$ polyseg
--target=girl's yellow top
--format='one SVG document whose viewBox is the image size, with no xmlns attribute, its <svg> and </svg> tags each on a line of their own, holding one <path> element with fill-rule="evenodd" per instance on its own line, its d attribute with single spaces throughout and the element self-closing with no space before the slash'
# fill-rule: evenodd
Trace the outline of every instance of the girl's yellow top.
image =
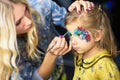
<svg viewBox="0 0 120 80">
<path fill-rule="evenodd" d="M 91 57 L 87 59 L 83 60 L 82 60 L 81 56 L 75 56 L 74 60 L 75 62 L 75 70 L 73 80 L 120 80 L 120 73 L 110 54 L 105 50 L 102 51 Z"/>
</svg>

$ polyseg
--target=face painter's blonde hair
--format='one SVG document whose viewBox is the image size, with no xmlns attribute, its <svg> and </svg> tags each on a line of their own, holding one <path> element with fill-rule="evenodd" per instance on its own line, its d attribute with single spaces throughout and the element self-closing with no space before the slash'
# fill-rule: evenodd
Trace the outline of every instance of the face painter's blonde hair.
<svg viewBox="0 0 120 80">
<path fill-rule="evenodd" d="M 16 75 L 15 75 L 16 77 L 19 71 L 18 70 L 16 60 L 17 62 L 16 58 L 17 58 L 19 53 L 18 50 L 16 36 L 16 29 L 13 12 L 13 7 L 9 4 L 6 3 L 1 0 L 0 1 L 0 80 L 10 80 L 10 77 L 13 71 L 13 69 L 16 73 Z M 14 79 L 15 80 L 15 76 Z"/>
<path fill-rule="evenodd" d="M 26 48 L 29 58 L 30 56 L 33 60 L 35 57 L 38 57 L 35 52 L 37 44 L 38 44 L 38 38 L 35 24 L 32 17 L 32 13 L 30 7 L 26 1 L 24 0 L 9 0 L 10 3 L 16 4 L 21 3 L 25 5 L 26 5 L 26 7 L 28 10 L 30 14 L 30 18 L 32 21 L 32 25 L 31 29 L 27 32 L 27 39 Z M 39 15 L 39 17 L 40 17 L 40 16 Z"/>
<path fill-rule="evenodd" d="M 98 42 L 98 46 L 103 49 L 106 49 L 112 56 L 116 56 L 117 52 L 116 49 L 117 51 L 117 49 L 114 39 L 113 33 L 111 29 L 111 25 L 108 17 L 104 10 L 102 10 L 100 6 L 95 6 L 94 8 L 86 13 L 85 13 L 83 8 L 82 7 L 81 14 L 77 14 L 76 11 L 74 11 L 68 14 L 66 18 L 65 24 L 67 25 L 71 23 L 72 22 L 77 21 L 81 23 L 80 27 L 81 26 L 83 26 L 92 33 L 93 37 L 94 37 L 95 32 L 98 30 L 102 30 L 102 37 L 100 41 Z"/>
</svg>

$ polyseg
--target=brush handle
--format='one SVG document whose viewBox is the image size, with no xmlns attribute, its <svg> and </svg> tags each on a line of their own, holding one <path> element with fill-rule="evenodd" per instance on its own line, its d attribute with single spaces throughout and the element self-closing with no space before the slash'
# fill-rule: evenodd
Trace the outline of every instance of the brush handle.
<svg viewBox="0 0 120 80">
<path fill-rule="evenodd" d="M 46 53 L 50 51 L 54 46 L 55 46 L 56 42 L 52 47 L 47 50 Z M 64 35 L 61 36 L 64 37 L 68 34 L 68 30 Z"/>
</svg>

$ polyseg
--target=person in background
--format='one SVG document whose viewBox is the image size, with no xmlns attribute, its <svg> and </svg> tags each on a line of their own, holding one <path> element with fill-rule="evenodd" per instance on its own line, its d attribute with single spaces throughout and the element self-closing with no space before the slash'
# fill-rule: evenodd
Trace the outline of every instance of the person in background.
<svg viewBox="0 0 120 80">
<path fill-rule="evenodd" d="M 96 4 L 92 10 L 87 13 L 82 9 L 80 15 L 78 14 L 74 11 L 70 13 L 66 16 L 65 24 L 69 34 L 70 38 L 71 45 L 74 51 L 74 60 L 75 68 L 73 80 L 119 80 L 120 78 L 120 73 L 118 68 L 113 59 L 117 54 L 116 44 L 115 43 L 113 33 L 111 29 L 111 27 L 108 16 L 107 15 L 103 9 L 102 10 L 100 4 L 98 7 Z"/>
<path fill-rule="evenodd" d="M 47 49 L 45 52 L 44 56 L 43 56 L 42 57 L 43 52 L 37 49 L 38 41 L 38 37 L 41 35 L 38 35 L 39 29 L 37 28 L 41 28 L 38 26 L 41 25 L 40 16 L 38 15 L 36 11 L 32 10 L 32 12 L 28 4 L 25 0 L 1 0 L 0 3 L 1 9 L 0 15 L 4 17 L 2 18 L 1 19 L 1 24 L 2 28 L 6 28 L 5 29 L 1 29 L 0 36 L 1 34 L 0 51 L 0 62 L 1 60 L 0 67 L 0 79 L 3 80 L 43 80 L 52 79 L 50 76 L 55 64 L 55 62 L 59 55 L 63 55 L 70 51 L 71 47 L 71 46 L 68 47 L 67 43 L 64 37 L 56 37 L 52 40 Z M 9 17 L 6 18 L 7 15 L 8 17 L 8 11 L 10 12 Z M 6 35 L 8 31 L 11 34 Z M 17 50 L 17 46 L 16 41 L 18 44 L 18 48 Z M 17 42 L 16 39 L 16 33 L 17 35 Z M 16 32 L 15 30 L 16 27 Z M 78 2 L 77 4 L 79 4 Z M 73 8 L 75 8 L 74 6 Z M 38 24 L 39 22 L 40 24 Z M 4 30 L 4 32 L 2 31 Z M 7 36 L 7 40 L 6 38 Z M 44 59 L 42 58 L 44 57 Z M 7 58 L 7 62 L 6 60 Z M 5 42 L 2 42 L 3 41 Z"/>
</svg>

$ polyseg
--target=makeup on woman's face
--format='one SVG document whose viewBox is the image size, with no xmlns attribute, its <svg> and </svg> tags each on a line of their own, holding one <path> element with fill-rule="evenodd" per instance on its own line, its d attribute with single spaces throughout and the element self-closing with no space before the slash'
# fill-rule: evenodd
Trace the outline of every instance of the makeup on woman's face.
<svg viewBox="0 0 120 80">
<path fill-rule="evenodd" d="M 14 4 L 14 10 L 15 22 L 17 34 L 20 34 L 27 33 L 31 27 L 32 22 L 30 18 L 30 15 L 27 9 L 25 4 L 20 3 L 18 4 Z"/>
</svg>

